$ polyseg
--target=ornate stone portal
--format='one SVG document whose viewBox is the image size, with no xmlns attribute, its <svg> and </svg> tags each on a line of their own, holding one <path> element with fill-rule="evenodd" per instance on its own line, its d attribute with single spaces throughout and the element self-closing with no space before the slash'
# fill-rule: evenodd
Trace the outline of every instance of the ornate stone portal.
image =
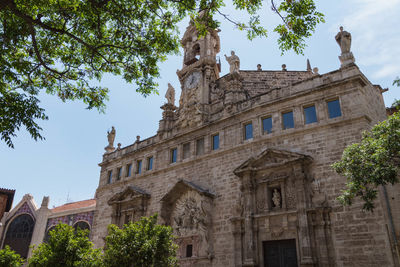
<svg viewBox="0 0 400 267">
<path fill-rule="evenodd" d="M 326 248 L 326 243 L 318 243 L 314 238 L 314 232 L 330 241 L 330 234 L 326 231 L 311 227 L 310 220 L 318 222 L 330 219 L 325 210 L 314 209 L 309 196 L 304 192 L 312 192 L 313 185 L 309 181 L 308 166 L 312 161 L 311 157 L 304 155 L 287 151 L 268 149 L 256 157 L 248 160 L 235 170 L 235 174 L 241 178 L 241 193 L 243 197 L 240 202 L 242 209 L 232 220 L 235 236 L 235 247 L 241 246 L 242 255 L 236 255 L 236 264 L 240 266 L 256 266 L 265 261 L 264 254 L 265 246 L 270 246 L 277 242 L 284 242 L 281 240 L 291 240 L 292 244 L 296 244 L 292 249 L 295 262 L 297 257 L 300 266 L 314 266 L 315 245 Z M 318 196 L 315 191 L 314 196 Z"/>
<path fill-rule="evenodd" d="M 108 202 L 109 205 L 113 207 L 112 222 L 120 227 L 130 222 L 134 222 L 138 220 L 143 216 L 145 216 L 148 204 L 150 198 L 150 194 L 139 188 L 134 186 L 129 186 L 121 192 L 114 195 Z"/>
<path fill-rule="evenodd" d="M 176 242 L 179 246 L 178 256 L 181 260 L 182 265 L 188 264 L 189 266 L 194 263 L 203 262 L 207 262 L 213 258 L 212 235 L 211 226 L 212 228 L 212 220 L 211 218 L 213 194 L 189 181 L 183 180 L 179 180 L 175 185 L 162 199 L 161 217 L 167 225 L 171 225 L 177 238 Z"/>
</svg>

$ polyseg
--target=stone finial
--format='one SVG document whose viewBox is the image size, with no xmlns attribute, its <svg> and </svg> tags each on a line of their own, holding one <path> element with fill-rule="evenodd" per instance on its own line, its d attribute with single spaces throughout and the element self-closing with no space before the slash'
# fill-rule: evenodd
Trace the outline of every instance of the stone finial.
<svg viewBox="0 0 400 267">
<path fill-rule="evenodd" d="M 257 71 L 262 71 L 262 67 L 261 64 L 257 64 Z"/>
<path fill-rule="evenodd" d="M 117 146 L 117 150 L 121 150 L 121 143 L 118 143 Z"/>
<path fill-rule="evenodd" d="M 168 82 L 168 87 L 165 97 L 167 99 L 167 103 L 173 105 L 174 107 L 175 103 L 175 90 L 173 86 L 169 83 Z"/>
<path fill-rule="evenodd" d="M 114 143 L 116 132 L 115 128 L 114 127 L 113 125 L 111 131 L 107 131 L 107 135 L 108 143 L 109 143 L 107 147 L 105 147 L 106 152 L 108 152 L 108 153 L 113 151 L 114 149 Z"/>
<path fill-rule="evenodd" d="M 314 67 L 313 70 L 313 74 L 318 75 L 319 75 L 319 69 L 316 67 Z"/>
<path fill-rule="evenodd" d="M 352 38 L 350 33 L 344 30 L 342 26 L 341 25 L 340 30 L 335 37 L 335 39 L 339 46 L 341 50 L 341 54 L 339 57 L 341 63 L 341 67 L 354 63 L 355 61 L 354 57 L 351 51 L 351 46 Z"/>
<path fill-rule="evenodd" d="M 136 137 L 136 143 L 139 143 L 140 141 L 140 136 L 138 134 Z"/>
<path fill-rule="evenodd" d="M 228 62 L 230 66 L 230 74 L 237 73 L 239 72 L 240 66 L 240 60 L 238 56 L 237 55 L 236 56 L 234 51 L 231 51 L 231 56 L 229 56 L 229 57 L 225 55 L 225 57 Z"/>
<path fill-rule="evenodd" d="M 44 196 L 41 204 L 41 207 L 45 207 L 48 208 L 49 200 L 49 196 Z"/>
<path fill-rule="evenodd" d="M 286 66 L 286 64 L 282 64 L 282 71 L 287 71 Z"/>
<path fill-rule="evenodd" d="M 23 197 L 23 199 L 27 201 L 33 199 L 33 196 L 30 194 L 25 194 Z"/>
<path fill-rule="evenodd" d="M 311 60 L 307 59 L 307 70 L 308 72 L 312 72 L 311 63 L 310 65 L 310 61 Z"/>
</svg>

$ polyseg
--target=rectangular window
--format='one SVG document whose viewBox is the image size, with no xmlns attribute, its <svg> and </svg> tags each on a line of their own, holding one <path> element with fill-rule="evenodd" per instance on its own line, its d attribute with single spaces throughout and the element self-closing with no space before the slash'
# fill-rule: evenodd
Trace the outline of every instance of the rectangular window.
<svg viewBox="0 0 400 267">
<path fill-rule="evenodd" d="M 341 110 L 340 103 L 338 99 L 330 101 L 327 102 L 329 117 L 330 118 L 340 117 L 342 114 L 341 115 Z"/>
<path fill-rule="evenodd" d="M 248 140 L 253 138 L 253 130 L 252 123 L 247 123 L 249 124 L 245 124 L 244 129 L 244 136 L 245 140 Z"/>
<path fill-rule="evenodd" d="M 294 128 L 294 122 L 293 113 L 291 110 L 290 112 L 282 113 L 283 126 L 283 130 L 284 129 Z"/>
<path fill-rule="evenodd" d="M 120 168 L 122 167 L 118 168 L 118 171 L 117 180 L 120 180 L 122 175 L 122 168 Z"/>
<path fill-rule="evenodd" d="M 186 257 L 192 257 L 193 253 L 193 246 L 194 245 L 190 244 L 186 246 Z"/>
<path fill-rule="evenodd" d="M 177 161 L 177 148 L 175 148 L 171 150 L 171 163 L 176 163 Z"/>
<path fill-rule="evenodd" d="M 215 134 L 217 135 L 212 136 L 212 150 L 216 150 L 219 149 L 219 134 Z"/>
<path fill-rule="evenodd" d="M 112 181 L 112 171 L 111 169 L 108 173 L 108 177 L 107 182 L 109 185 Z"/>
<path fill-rule="evenodd" d="M 187 144 L 183 144 L 183 159 L 186 159 L 190 157 L 190 143 L 185 143 Z"/>
<path fill-rule="evenodd" d="M 147 160 L 147 170 L 152 170 L 153 166 L 153 157 L 149 157 Z"/>
<path fill-rule="evenodd" d="M 142 166 L 142 160 L 138 160 L 137 163 L 137 172 L 135 173 L 140 174 L 141 174 Z"/>
<path fill-rule="evenodd" d="M 204 153 L 204 138 L 200 138 L 202 139 L 197 139 L 196 142 L 196 155 L 203 155 Z"/>
<path fill-rule="evenodd" d="M 262 119 L 263 133 L 271 133 L 272 131 L 272 117 L 269 117 Z"/>
<path fill-rule="evenodd" d="M 305 124 L 309 124 L 312 123 L 317 122 L 317 118 L 315 105 L 311 105 L 313 106 L 304 107 L 304 112 Z"/>
<path fill-rule="evenodd" d="M 126 167 L 126 177 L 130 177 L 131 175 L 132 164 L 128 164 Z"/>
</svg>

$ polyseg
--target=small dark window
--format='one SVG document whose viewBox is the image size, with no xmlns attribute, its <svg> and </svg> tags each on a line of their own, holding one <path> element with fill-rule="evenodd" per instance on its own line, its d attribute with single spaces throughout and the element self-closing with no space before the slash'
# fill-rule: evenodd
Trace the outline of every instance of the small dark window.
<svg viewBox="0 0 400 267">
<path fill-rule="evenodd" d="M 204 138 L 203 138 L 196 140 L 196 155 L 203 155 L 204 153 Z"/>
<path fill-rule="evenodd" d="M 341 110 L 340 103 L 338 99 L 330 101 L 327 102 L 328 108 L 329 118 L 332 118 L 339 117 L 343 114 L 341 114 Z"/>
<path fill-rule="evenodd" d="M 120 168 L 122 167 L 118 168 L 118 173 L 117 180 L 120 180 L 121 178 L 122 172 L 122 168 Z"/>
<path fill-rule="evenodd" d="M 108 178 L 107 182 L 109 185 L 112 181 L 112 171 L 111 169 L 108 173 Z"/>
<path fill-rule="evenodd" d="M 253 138 L 253 130 L 252 123 L 249 123 L 244 126 L 245 140 L 248 140 Z"/>
<path fill-rule="evenodd" d="M 147 170 L 152 170 L 153 166 L 153 157 L 149 157 L 147 160 Z"/>
<path fill-rule="evenodd" d="M 219 149 L 219 134 L 215 134 L 217 135 L 212 136 L 212 150 L 216 150 Z"/>
<path fill-rule="evenodd" d="M 126 176 L 128 177 L 132 176 L 131 175 L 132 164 L 128 164 L 126 167 Z"/>
<path fill-rule="evenodd" d="M 266 133 L 271 133 L 272 131 L 272 117 L 267 117 L 262 120 L 263 132 Z"/>
<path fill-rule="evenodd" d="M 317 122 L 317 118 L 315 106 L 313 105 L 314 106 L 309 106 L 304 108 L 304 110 L 305 124 L 309 124 L 312 123 Z"/>
<path fill-rule="evenodd" d="M 138 160 L 137 163 L 137 174 L 141 174 L 142 166 L 142 160 Z"/>
<path fill-rule="evenodd" d="M 176 163 L 177 161 L 177 148 L 175 148 L 171 150 L 171 163 Z"/>
<path fill-rule="evenodd" d="M 289 112 L 287 112 L 282 114 L 283 124 L 283 129 L 295 128 L 294 127 L 294 123 L 293 112 L 291 111 Z"/>
<path fill-rule="evenodd" d="M 186 257 L 192 257 L 193 253 L 193 246 L 194 245 L 190 244 L 186 246 Z"/>
<path fill-rule="evenodd" d="M 189 158 L 190 156 L 190 143 L 185 143 L 187 144 L 183 144 L 183 159 Z"/>
</svg>

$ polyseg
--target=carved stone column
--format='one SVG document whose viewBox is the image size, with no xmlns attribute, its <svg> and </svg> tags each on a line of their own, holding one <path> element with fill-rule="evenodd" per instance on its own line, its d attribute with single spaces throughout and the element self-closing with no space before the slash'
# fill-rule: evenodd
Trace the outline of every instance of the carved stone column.
<svg viewBox="0 0 400 267">
<path fill-rule="evenodd" d="M 308 219 L 307 212 L 305 189 L 306 182 L 306 178 L 303 172 L 303 167 L 297 164 L 293 166 L 293 173 L 295 177 L 296 182 L 296 187 L 297 191 L 296 193 L 297 199 L 298 221 L 298 226 L 299 248 L 300 262 L 300 266 L 314 266 L 314 263 L 312 255 L 311 239 Z"/>
<path fill-rule="evenodd" d="M 255 246 L 256 242 L 254 233 L 253 228 L 253 217 L 255 210 L 255 186 L 250 171 L 243 173 L 242 184 L 243 184 L 244 204 L 244 238 L 243 249 L 244 251 L 243 266 L 256 266 L 256 253 Z"/>
</svg>

